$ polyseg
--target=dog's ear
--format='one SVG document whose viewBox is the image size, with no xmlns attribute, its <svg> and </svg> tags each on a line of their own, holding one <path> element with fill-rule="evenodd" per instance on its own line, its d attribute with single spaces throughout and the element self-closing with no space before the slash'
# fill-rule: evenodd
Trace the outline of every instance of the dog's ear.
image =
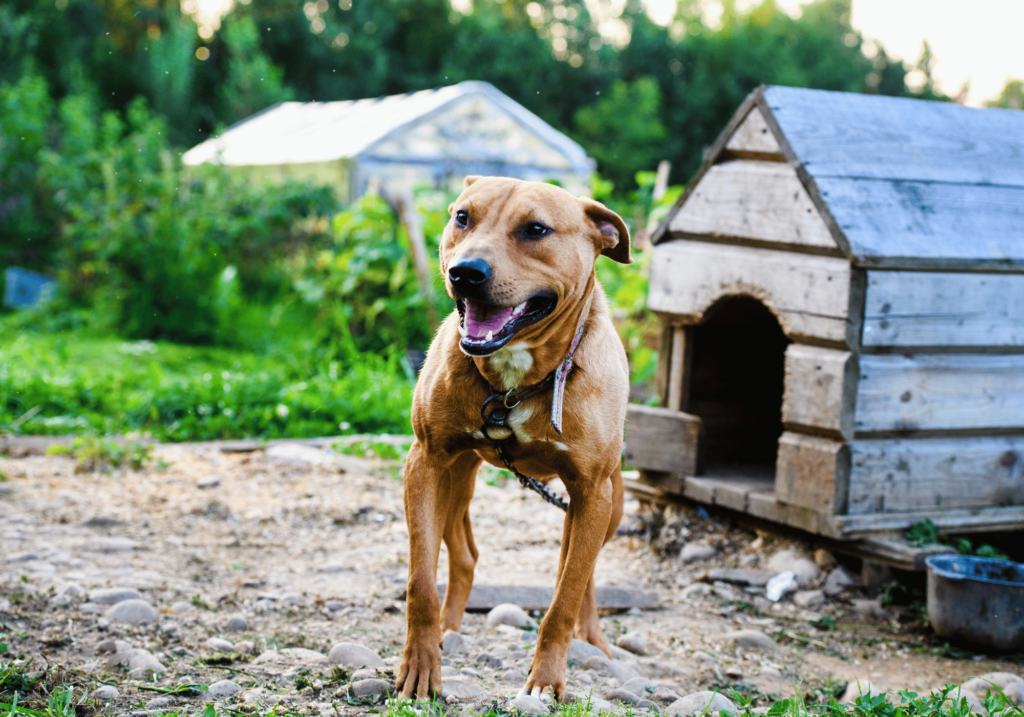
<svg viewBox="0 0 1024 717">
<path fill-rule="evenodd" d="M 473 184 L 484 177 L 477 175 L 471 175 L 464 178 L 464 189 L 469 188 Z"/>
<path fill-rule="evenodd" d="M 619 263 L 628 264 L 632 263 L 630 252 L 630 237 L 628 229 L 620 216 L 600 203 L 585 197 L 579 199 L 585 213 L 592 223 L 600 236 L 601 254 Z"/>
</svg>

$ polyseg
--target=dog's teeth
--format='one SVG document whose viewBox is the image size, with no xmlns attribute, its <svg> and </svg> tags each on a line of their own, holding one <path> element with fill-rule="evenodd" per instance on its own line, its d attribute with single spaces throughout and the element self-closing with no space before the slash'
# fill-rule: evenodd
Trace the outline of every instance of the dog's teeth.
<svg viewBox="0 0 1024 717">
<path fill-rule="evenodd" d="M 525 310 L 527 303 L 528 302 L 524 302 L 514 308 L 513 315 L 517 315 L 521 313 Z"/>
<path fill-rule="evenodd" d="M 459 332 L 462 337 L 466 337 L 468 333 L 467 329 L 462 325 L 461 324 L 457 327 Z"/>
<path fill-rule="evenodd" d="M 493 339 L 493 331 L 488 331 L 487 335 L 486 336 L 486 341 L 490 343 Z"/>
</svg>

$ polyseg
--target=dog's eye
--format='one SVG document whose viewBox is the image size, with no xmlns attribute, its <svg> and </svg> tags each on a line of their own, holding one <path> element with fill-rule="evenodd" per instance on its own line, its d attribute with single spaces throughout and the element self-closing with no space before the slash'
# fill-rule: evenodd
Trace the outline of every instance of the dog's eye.
<svg viewBox="0 0 1024 717">
<path fill-rule="evenodd" d="M 523 236 L 529 239 L 538 239 L 543 237 L 552 231 L 550 228 L 538 222 L 527 223 L 522 229 Z"/>
<path fill-rule="evenodd" d="M 461 228 L 465 228 L 468 224 L 469 219 L 468 214 L 465 210 L 458 210 L 454 216 L 455 224 Z"/>
</svg>

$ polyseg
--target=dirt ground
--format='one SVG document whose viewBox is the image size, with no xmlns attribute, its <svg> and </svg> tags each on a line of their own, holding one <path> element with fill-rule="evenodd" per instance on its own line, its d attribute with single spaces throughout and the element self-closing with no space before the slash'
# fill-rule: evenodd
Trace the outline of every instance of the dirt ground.
<svg viewBox="0 0 1024 717">
<path fill-rule="evenodd" d="M 354 714 L 372 709 L 372 685 L 364 699 L 352 696 L 352 679 L 381 678 L 391 686 L 403 644 L 407 542 L 399 464 L 294 445 L 243 453 L 224 453 L 215 445 L 157 446 L 151 466 L 141 470 L 76 471 L 76 461 L 67 455 L 0 458 L 0 584 L 0 639 L 39 670 L 66 666 L 79 685 L 112 685 L 113 714 L 200 710 L 212 696 L 158 693 L 184 684 L 220 685 L 218 699 L 237 707 L 285 702 L 289 711 L 323 715 Z M 718 567 L 764 568 L 775 552 L 788 548 L 811 555 L 812 546 L 750 532 L 693 511 L 655 515 L 628 495 L 621 534 L 604 548 L 597 567 L 597 584 L 655 590 L 662 607 L 608 615 L 601 620 L 608 637 L 643 632 L 647 645 L 642 656 L 616 649 L 616 657 L 632 672 L 681 696 L 705 689 L 735 689 L 761 707 L 797 691 L 819 701 L 842 693 L 845 684 L 860 679 L 881 689 L 921 691 L 995 670 L 1024 675 L 1021 664 L 950 650 L 929 634 L 911 609 L 886 609 L 856 588 L 814 607 L 800 608 L 788 598 L 772 605 L 755 589 L 708 579 L 708 570 Z M 478 478 L 473 508 L 474 531 L 481 555 L 476 574 L 477 585 L 553 585 L 563 514 L 494 471 L 484 470 Z M 491 627 L 480 613 L 466 615 L 467 651 L 446 657 L 445 675 L 464 689 L 448 701 L 472 712 L 516 696 L 532 655 L 531 634 L 507 626 Z M 326 657 L 339 642 L 361 644 L 384 659 L 380 670 L 349 675 L 335 668 Z M 602 699 L 621 681 L 572 661 L 568 673 L 569 690 Z M 133 602 L 139 625 L 121 623 L 111 588 L 131 590 L 157 611 L 155 617 Z M 763 645 L 728 633 L 753 629 L 775 640 Z M 802 587 L 811 589 L 825 580 L 826 570 Z M 445 583 L 446 557 L 442 551 L 438 582 Z M 665 524 L 652 546 L 650 527 Z"/>
</svg>

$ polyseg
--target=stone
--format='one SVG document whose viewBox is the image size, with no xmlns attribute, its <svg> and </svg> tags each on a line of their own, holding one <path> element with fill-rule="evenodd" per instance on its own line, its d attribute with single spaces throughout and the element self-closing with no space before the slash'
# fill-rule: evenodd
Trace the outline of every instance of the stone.
<svg viewBox="0 0 1024 717">
<path fill-rule="evenodd" d="M 348 668 L 358 668 L 367 667 L 376 669 L 386 667 L 386 663 L 374 652 L 358 644 L 346 642 L 333 646 L 328 655 L 328 662 Z"/>
<path fill-rule="evenodd" d="M 119 690 L 115 687 L 111 685 L 103 685 L 96 688 L 92 693 L 95 697 L 106 700 L 112 700 L 116 698 L 120 695 Z"/>
<path fill-rule="evenodd" d="M 503 660 L 499 657 L 483 650 L 474 657 L 474 661 L 479 664 L 486 665 L 496 669 L 503 666 Z"/>
<path fill-rule="evenodd" d="M 82 586 L 76 583 L 66 583 L 60 591 L 60 595 L 74 598 L 78 598 L 86 596 L 87 592 Z"/>
<path fill-rule="evenodd" d="M 125 624 L 138 625 L 157 622 L 158 615 L 154 608 L 145 601 L 140 599 L 131 599 L 121 601 L 113 605 L 106 613 L 106 617 L 111 621 Z"/>
<path fill-rule="evenodd" d="M 214 637 L 206 640 L 206 646 L 213 650 L 221 652 L 234 652 L 235 650 L 234 645 L 229 641 L 219 638 Z"/>
<path fill-rule="evenodd" d="M 515 668 L 511 668 L 504 671 L 501 675 L 501 681 L 508 683 L 521 685 L 525 683 L 526 675 L 521 671 Z"/>
<path fill-rule="evenodd" d="M 798 590 L 793 595 L 793 601 L 798 607 L 805 608 L 810 608 L 822 605 L 826 602 L 826 597 L 823 591 L 819 589 L 811 590 Z"/>
<path fill-rule="evenodd" d="M 303 664 L 303 665 L 317 663 L 325 660 L 325 656 L 321 653 L 316 651 L 303 648 L 286 648 L 279 650 L 269 650 L 261 654 L 253 660 L 253 664 L 278 663 Z"/>
<path fill-rule="evenodd" d="M 275 605 L 274 601 L 262 599 L 256 602 L 253 608 L 257 614 L 263 614 L 274 609 Z"/>
<path fill-rule="evenodd" d="M 115 644 L 115 649 L 108 659 L 108 667 L 120 666 L 126 668 L 131 676 L 147 677 L 151 673 L 164 673 L 166 669 L 155 656 L 145 649 L 135 648 L 125 641 L 117 640 Z"/>
<path fill-rule="evenodd" d="M 611 702 L 621 702 L 627 704 L 634 705 L 641 701 L 640 696 L 626 689 L 620 687 L 609 690 L 605 693 L 604 697 Z"/>
<path fill-rule="evenodd" d="M 447 701 L 456 700 L 462 701 L 478 699 L 486 696 L 486 691 L 476 684 L 466 679 L 456 678 L 451 678 L 442 680 L 442 688 L 441 697 Z"/>
<path fill-rule="evenodd" d="M 330 561 L 323 564 L 318 568 L 318 572 L 325 573 L 330 573 L 330 574 L 343 572 L 352 570 L 340 561 Z"/>
<path fill-rule="evenodd" d="M 241 691 L 241 687 L 236 683 L 229 679 L 224 679 L 211 684 L 208 689 L 207 694 L 211 697 L 216 698 L 233 696 L 237 694 Z"/>
<path fill-rule="evenodd" d="M 823 548 L 819 548 L 814 551 L 813 558 L 816 564 L 823 570 L 829 570 L 834 567 L 837 563 L 835 556 L 829 551 Z"/>
<path fill-rule="evenodd" d="M 715 568 L 708 571 L 708 580 L 726 582 L 745 586 L 764 587 L 774 574 L 773 571 L 750 568 Z"/>
<path fill-rule="evenodd" d="M 364 679 L 353 682 L 350 687 L 350 694 L 355 698 L 361 699 L 385 697 L 389 694 L 390 689 L 389 684 L 386 680 L 375 678 L 370 679 Z"/>
<path fill-rule="evenodd" d="M 737 709 L 732 701 L 720 694 L 709 691 L 700 691 L 680 698 L 668 706 L 665 713 L 667 717 L 694 717 L 702 714 L 712 717 L 720 712 L 728 712 L 737 715 Z"/>
<path fill-rule="evenodd" d="M 598 674 L 607 677 L 612 677 L 619 680 L 620 684 L 628 681 L 638 675 L 621 662 L 615 660 L 611 660 L 603 655 L 599 656 L 592 656 L 586 659 L 581 666 L 585 669 L 592 670 Z"/>
<path fill-rule="evenodd" d="M 645 633 L 639 632 L 628 632 L 620 636 L 615 641 L 615 645 L 637 655 L 642 655 L 646 653 L 647 647 L 647 637 Z"/>
<path fill-rule="evenodd" d="M 195 609 L 189 602 L 183 601 L 177 601 L 168 608 L 169 612 L 176 613 L 188 613 L 194 611 Z"/>
<path fill-rule="evenodd" d="M 6 560 L 10 563 L 16 563 L 33 561 L 42 559 L 42 555 L 38 552 L 34 551 L 25 551 L 23 552 L 18 552 L 10 554 Z"/>
<path fill-rule="evenodd" d="M 679 695 L 675 691 L 668 687 L 664 686 L 659 686 L 650 694 L 650 698 L 655 702 L 666 707 L 679 699 Z"/>
<path fill-rule="evenodd" d="M 821 570 L 813 560 L 802 555 L 796 549 L 788 548 L 777 552 L 769 559 L 766 568 L 774 574 L 790 571 L 794 573 L 797 580 L 800 584 L 813 583 L 820 575 Z"/>
<path fill-rule="evenodd" d="M 511 701 L 510 706 L 513 710 L 524 714 L 537 715 L 545 715 L 549 714 L 549 709 L 540 699 L 527 694 L 521 694 Z"/>
<path fill-rule="evenodd" d="M 884 619 L 888 618 L 889 614 L 888 610 L 882 605 L 881 597 L 873 599 L 852 599 L 852 604 L 853 612 L 859 616 L 877 619 Z"/>
<path fill-rule="evenodd" d="M 114 654 L 117 650 L 117 644 L 113 639 L 108 639 L 100 642 L 96 647 L 97 654 Z"/>
<path fill-rule="evenodd" d="M 351 675 L 351 680 L 356 681 L 366 679 L 373 679 L 378 677 L 376 669 L 364 668 L 357 670 L 353 671 Z M 444 675 L 444 669 L 442 669 L 442 675 Z"/>
<path fill-rule="evenodd" d="M 287 607 L 303 606 L 306 601 L 304 596 L 299 593 L 286 593 L 280 597 L 278 601 L 283 605 Z"/>
<path fill-rule="evenodd" d="M 452 631 L 448 631 L 444 636 L 442 642 L 442 653 L 447 656 L 452 656 L 462 654 L 468 651 L 468 642 L 462 634 Z"/>
<path fill-rule="evenodd" d="M 707 560 L 714 557 L 717 553 L 716 549 L 708 543 L 696 543 L 690 542 L 683 546 L 680 556 L 684 563 L 689 563 Z"/>
<path fill-rule="evenodd" d="M 823 592 L 830 597 L 837 597 L 847 592 L 853 587 L 857 585 L 856 579 L 843 567 L 839 566 L 828 573 L 823 588 Z"/>
<path fill-rule="evenodd" d="M 244 654 L 255 655 L 256 653 L 256 647 L 254 642 L 247 640 L 235 643 L 234 648 L 235 652 Z"/>
<path fill-rule="evenodd" d="M 769 637 L 760 631 L 752 629 L 747 629 L 730 632 L 724 635 L 725 639 L 734 644 L 745 649 L 763 652 L 768 652 L 776 650 L 776 643 Z"/>
<path fill-rule="evenodd" d="M 622 685 L 623 689 L 628 690 L 642 697 L 649 694 L 648 689 L 652 691 L 658 685 L 645 677 L 640 676 L 629 680 Z"/>
<path fill-rule="evenodd" d="M 208 490 L 221 486 L 221 476 L 214 474 L 210 474 L 197 479 L 196 486 L 201 490 Z"/>
<path fill-rule="evenodd" d="M 115 516 L 98 514 L 87 519 L 81 524 L 85 527 L 96 528 L 108 528 L 123 525 L 124 521 Z"/>
<path fill-rule="evenodd" d="M 97 538 L 88 544 L 87 549 L 97 552 L 106 553 L 113 553 L 133 551 L 138 548 L 137 542 L 128 538 L 118 537 Z"/>
<path fill-rule="evenodd" d="M 1009 699 L 1018 705 L 1024 704 L 1024 679 L 1012 673 L 1000 672 L 993 672 L 968 680 L 962 684 L 962 689 L 970 692 L 980 699 L 984 698 L 987 692 L 997 693 L 1001 689 Z"/>
<path fill-rule="evenodd" d="M 659 707 L 654 701 L 647 699 L 642 699 L 634 706 L 639 710 L 644 710 L 658 714 L 662 713 Z"/>
<path fill-rule="evenodd" d="M 871 694 L 878 695 L 885 691 L 880 690 L 869 681 L 853 679 L 848 684 L 838 702 L 846 704 L 853 703 L 859 696 Z"/>
<path fill-rule="evenodd" d="M 504 603 L 496 606 L 489 611 L 485 620 L 489 626 L 506 625 L 519 628 L 536 628 L 538 623 L 519 606 L 511 603 Z"/>
<path fill-rule="evenodd" d="M 146 710 L 150 711 L 161 710 L 165 710 L 171 708 L 175 705 L 175 701 L 173 698 L 165 696 L 160 696 L 148 701 L 145 705 Z"/>
<path fill-rule="evenodd" d="M 601 649 L 587 642 L 573 638 L 571 644 L 570 649 L 567 655 L 567 660 L 571 662 L 582 663 L 588 658 L 592 656 L 596 656 L 607 657 Z"/>
<path fill-rule="evenodd" d="M 240 613 L 235 613 L 228 618 L 224 626 L 226 630 L 238 632 L 245 632 L 248 628 L 248 624 L 245 616 Z"/>
</svg>

